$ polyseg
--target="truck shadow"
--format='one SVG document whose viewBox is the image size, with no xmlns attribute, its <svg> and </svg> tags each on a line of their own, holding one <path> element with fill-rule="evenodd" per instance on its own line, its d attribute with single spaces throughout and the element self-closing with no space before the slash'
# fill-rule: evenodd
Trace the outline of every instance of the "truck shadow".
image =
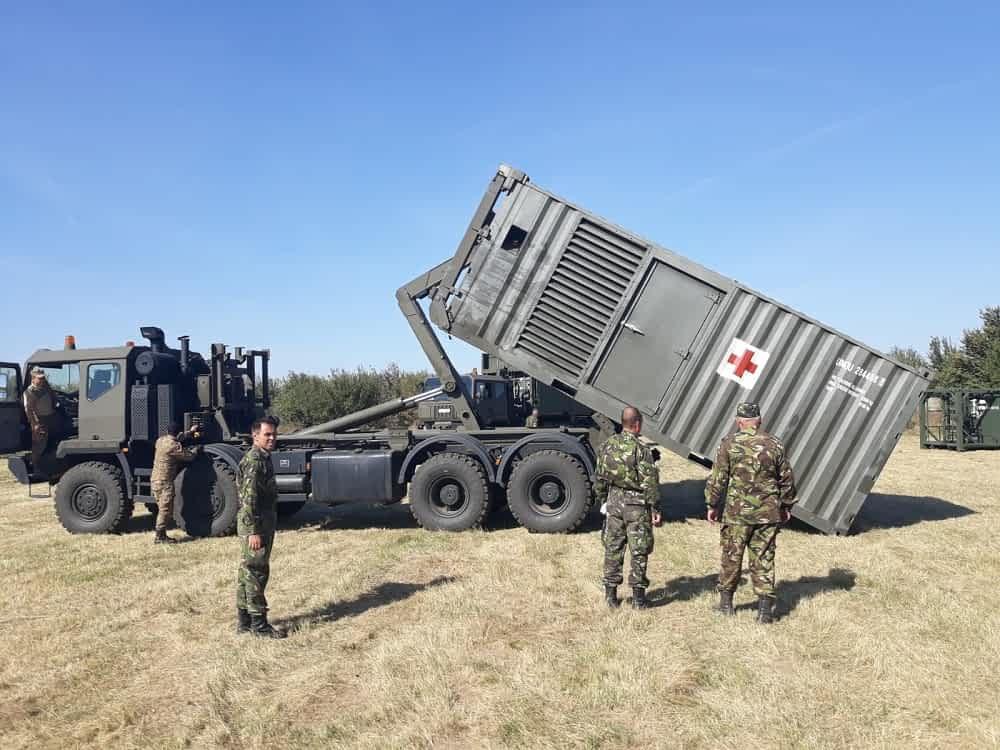
<svg viewBox="0 0 1000 750">
<path fill-rule="evenodd" d="M 937 497 L 874 493 L 869 496 L 858 515 L 851 529 L 851 535 L 875 529 L 900 528 L 926 522 L 942 521 L 974 514 L 974 510 Z M 705 515 L 704 494 L 706 480 L 684 480 L 660 485 L 660 495 L 665 523 L 684 523 L 691 519 L 703 519 Z M 784 530 L 819 534 L 823 533 L 796 518 Z"/>
<path fill-rule="evenodd" d="M 402 529 L 419 528 L 407 505 L 399 504 L 386 506 L 360 503 L 337 506 L 329 506 L 308 502 L 300 511 L 291 516 L 279 517 L 277 528 L 281 531 L 307 530 L 311 529 L 324 530 Z M 126 534 L 153 532 L 156 517 L 141 506 L 137 506 L 133 515 L 119 533 Z M 195 534 L 181 540 L 190 541 L 205 538 L 206 534 Z M 172 533 L 179 531 L 176 527 L 172 527 Z"/>
<path fill-rule="evenodd" d="M 399 582 L 385 582 L 353 599 L 344 601 L 334 600 L 303 614 L 275 621 L 275 625 L 279 625 L 290 631 L 294 631 L 307 624 L 332 622 L 349 617 L 356 617 L 370 610 L 404 600 L 421 591 L 455 582 L 458 578 L 454 576 L 439 576 L 429 581 L 421 583 Z"/>
<path fill-rule="evenodd" d="M 409 505 L 400 503 L 388 505 L 358 503 L 335 506 L 308 503 L 301 511 L 293 516 L 279 521 L 279 530 L 314 527 L 318 530 L 415 529 L 419 527 L 410 510 Z"/>
<path fill-rule="evenodd" d="M 779 581 L 777 585 L 777 603 L 775 615 L 779 618 L 790 613 L 804 600 L 828 591 L 849 591 L 856 585 L 856 574 L 851 570 L 840 568 L 831 568 L 826 576 L 805 576 L 793 581 Z M 650 590 L 648 595 L 651 604 L 655 607 L 665 606 L 674 603 L 692 600 L 706 593 L 716 591 L 717 573 L 698 577 L 683 576 L 667 581 L 662 588 Z M 753 610 L 757 606 L 755 601 L 737 605 L 736 610 Z M 747 579 L 745 575 L 741 579 L 741 585 L 747 584 Z"/>
<path fill-rule="evenodd" d="M 663 513 L 663 523 L 682 523 L 694 518 L 704 519 L 705 515 L 704 489 L 706 484 L 706 480 L 692 480 L 667 483 L 661 483 L 659 487 L 660 503 Z"/>
</svg>

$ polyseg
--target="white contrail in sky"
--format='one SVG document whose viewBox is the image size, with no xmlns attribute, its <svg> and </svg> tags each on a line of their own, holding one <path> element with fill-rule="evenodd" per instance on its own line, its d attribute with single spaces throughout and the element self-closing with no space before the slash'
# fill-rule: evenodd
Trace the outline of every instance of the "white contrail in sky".
<svg viewBox="0 0 1000 750">
<path fill-rule="evenodd" d="M 721 170 L 719 174 L 702 177 L 683 187 L 667 194 L 664 198 L 664 202 L 668 202 L 679 197 L 700 192 L 721 182 L 723 178 L 746 169 L 773 161 L 786 154 L 821 140 L 833 134 L 879 116 L 904 108 L 924 99 L 928 99 L 946 91 L 959 88 L 977 82 L 974 80 L 963 81 L 941 84 L 931 87 L 911 96 L 883 104 L 858 114 L 834 120 L 778 145 L 751 153 L 728 169 Z"/>
</svg>

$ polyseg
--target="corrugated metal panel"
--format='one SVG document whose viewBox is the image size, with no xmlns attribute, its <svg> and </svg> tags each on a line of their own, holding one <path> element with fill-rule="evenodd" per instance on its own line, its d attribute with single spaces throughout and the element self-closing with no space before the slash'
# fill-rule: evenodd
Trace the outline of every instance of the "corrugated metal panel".
<svg viewBox="0 0 1000 750">
<path fill-rule="evenodd" d="M 739 287 L 719 314 L 713 330 L 704 338 L 657 420 L 659 433 L 686 446 L 693 453 L 711 459 L 722 437 L 731 430 L 736 403 L 747 399 L 759 402 L 767 428 L 785 442 L 798 480 L 803 514 L 826 531 L 847 531 L 896 440 L 902 424 L 915 406 L 926 380 L 904 367 L 749 290 Z M 717 374 L 717 368 L 734 353 L 729 350 L 734 339 L 745 341 L 770 354 L 756 387 L 749 391 Z"/>
<path fill-rule="evenodd" d="M 515 182 L 478 240 L 456 253 L 469 271 L 457 292 L 434 299 L 431 318 L 456 336 L 549 383 L 569 389 L 582 404 L 613 417 L 639 393 L 647 404 L 645 434 L 681 455 L 712 459 L 720 439 L 732 429 L 736 403 L 746 400 L 759 401 L 767 428 L 785 442 L 799 483 L 800 501 L 796 515 L 826 532 L 846 533 L 928 382 L 925 375 L 702 266 L 628 232 L 527 182 Z M 663 309 L 663 330 L 653 331 L 631 324 L 626 315 L 640 308 L 655 317 L 660 304 Z M 603 378 L 609 356 L 633 352 L 635 377 L 619 366 L 615 378 Z"/>
</svg>

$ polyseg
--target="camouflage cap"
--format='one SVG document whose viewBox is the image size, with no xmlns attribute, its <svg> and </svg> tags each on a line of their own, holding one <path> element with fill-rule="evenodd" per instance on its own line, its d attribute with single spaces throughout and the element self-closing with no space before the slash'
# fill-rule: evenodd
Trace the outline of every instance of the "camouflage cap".
<svg viewBox="0 0 1000 750">
<path fill-rule="evenodd" d="M 756 418 L 760 417 L 760 413 L 759 404 L 752 402 L 743 402 L 738 405 L 736 414 L 738 418 Z"/>
<path fill-rule="evenodd" d="M 47 373 L 42 369 L 38 367 L 34 367 L 31 371 L 32 376 L 40 375 L 44 377 Z"/>
</svg>

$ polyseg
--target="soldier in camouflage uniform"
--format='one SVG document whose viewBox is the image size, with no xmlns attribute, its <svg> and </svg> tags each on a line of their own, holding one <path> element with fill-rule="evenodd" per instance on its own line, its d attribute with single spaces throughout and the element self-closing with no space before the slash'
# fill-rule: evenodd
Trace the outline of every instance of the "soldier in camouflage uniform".
<svg viewBox="0 0 1000 750">
<path fill-rule="evenodd" d="M 525 423 L 525 427 L 531 429 L 537 429 L 539 426 L 540 417 L 538 408 L 534 408 L 531 413 L 526 419 Z"/>
<path fill-rule="evenodd" d="M 648 558 L 654 544 L 652 525 L 660 526 L 658 475 L 651 450 L 638 440 L 643 420 L 637 409 L 628 406 L 622 413 L 622 432 L 608 439 L 599 449 L 594 486 L 595 498 L 601 503 L 606 519 L 602 537 L 605 549 L 604 572 L 605 600 L 609 607 L 618 608 L 617 586 L 623 582 L 623 565 L 626 544 L 631 552 L 629 583 L 633 590 L 632 607 L 643 609 L 649 606 L 645 594 L 649 582 L 646 573 Z"/>
<path fill-rule="evenodd" d="M 32 442 L 32 463 L 33 471 L 38 471 L 42 456 L 46 450 L 50 438 L 58 423 L 55 395 L 47 380 L 45 371 L 36 367 L 31 373 L 31 383 L 25 390 L 23 396 L 23 406 L 31 430 Z"/>
<path fill-rule="evenodd" d="M 179 424 L 171 423 L 168 427 L 166 434 L 157 439 L 154 450 L 154 461 L 150 478 L 152 492 L 158 508 L 155 529 L 154 543 L 176 543 L 177 541 L 166 534 L 167 528 L 173 516 L 175 495 L 175 480 L 183 465 L 194 460 L 199 449 L 190 449 L 183 446 L 179 440 L 188 437 L 188 433 L 181 433 Z"/>
<path fill-rule="evenodd" d="M 241 557 L 237 578 L 237 632 L 272 638 L 284 638 L 287 634 L 269 625 L 267 617 L 268 606 L 265 591 L 269 579 L 270 557 L 277 523 L 277 486 L 270 454 L 276 443 L 277 421 L 271 417 L 265 417 L 253 423 L 252 430 L 253 446 L 244 456 L 240 464 L 239 496 L 240 504 L 237 519 L 237 532 L 240 543 Z"/>
<path fill-rule="evenodd" d="M 723 503 L 721 538 L 722 555 L 718 589 L 720 596 L 719 610 L 725 615 L 734 615 L 733 594 L 740 580 L 744 548 L 749 549 L 749 565 L 753 586 L 758 599 L 758 622 L 772 623 L 775 597 L 774 561 L 776 538 L 780 525 L 788 521 L 796 498 L 794 479 L 784 448 L 777 438 L 760 429 L 760 410 L 756 403 L 741 403 L 737 409 L 737 431 L 722 440 L 705 492 L 708 521 L 719 522 Z"/>
</svg>

